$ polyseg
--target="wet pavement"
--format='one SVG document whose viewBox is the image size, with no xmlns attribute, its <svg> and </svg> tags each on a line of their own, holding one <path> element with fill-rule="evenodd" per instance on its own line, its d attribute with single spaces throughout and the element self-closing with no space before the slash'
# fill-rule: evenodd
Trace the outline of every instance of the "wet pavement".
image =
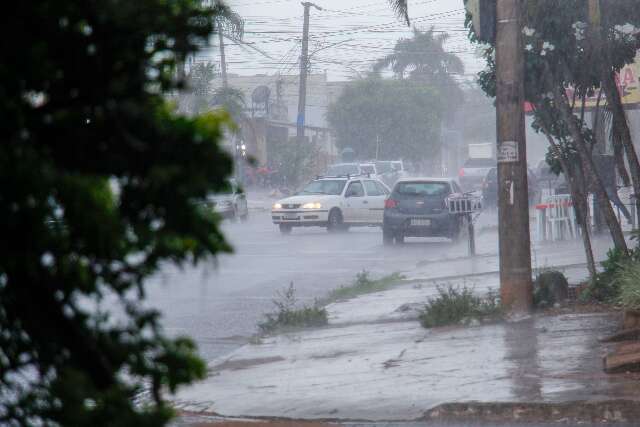
<svg viewBox="0 0 640 427">
<path fill-rule="evenodd" d="M 383 247 L 379 228 L 356 228 L 344 234 L 330 234 L 319 228 L 298 229 L 285 237 L 271 224 L 269 212 L 253 207 L 248 223 L 224 223 L 223 228 L 236 253 L 180 270 L 168 266 L 148 283 L 149 304 L 162 310 L 165 326 L 170 333 L 192 335 L 212 370 L 207 380 L 182 390 L 173 402 L 179 408 L 201 414 L 194 419 L 182 417 L 176 425 L 191 425 L 203 421 L 202 412 L 238 416 L 270 416 L 290 418 L 371 420 L 350 426 L 399 426 L 452 425 L 405 421 L 419 418 L 429 409 L 446 402 L 487 401 L 496 402 L 564 402 L 579 399 L 605 399 L 638 396 L 636 384 L 624 376 L 605 376 L 601 369 L 603 349 L 596 337 L 614 330 L 617 319 L 605 314 L 564 315 L 553 317 L 537 317 L 521 323 L 426 330 L 418 325 L 415 307 L 424 303 L 442 284 L 467 285 L 479 294 L 498 287 L 496 215 L 483 214 L 477 227 L 477 257 L 468 257 L 466 244 L 434 239 L 410 239 L 401 247 Z M 263 314 L 272 310 L 273 295 L 293 281 L 299 298 L 306 301 L 324 297 L 331 290 L 350 281 L 363 269 L 376 277 L 400 271 L 407 279 L 390 290 L 328 305 L 330 327 L 250 341 Z M 534 269 L 561 267 L 574 283 L 585 277 L 584 256 L 579 241 L 535 244 L 531 251 Z M 610 242 L 606 238 L 593 240 L 596 258 L 603 259 Z"/>
<path fill-rule="evenodd" d="M 625 375 L 606 375 L 602 370 L 603 345 L 597 339 L 614 331 L 619 319 L 613 314 L 594 313 L 536 317 L 517 323 L 485 325 L 477 327 L 452 327 L 427 330 L 414 321 L 388 322 L 367 322 L 344 326 L 340 325 L 265 338 L 258 344 L 244 346 L 225 358 L 212 362 L 208 379 L 178 393 L 173 403 L 179 409 L 197 412 L 214 413 L 227 416 L 278 417 L 313 419 L 413 420 L 421 418 L 428 410 L 448 402 L 551 402 L 597 401 L 615 399 L 638 400 L 638 378 Z"/>
<path fill-rule="evenodd" d="M 310 423 L 296 420 L 294 421 L 270 421 L 258 420 L 232 421 L 199 416 L 194 416 L 190 417 L 183 417 L 181 422 L 175 424 L 175 427 L 289 427 L 395 427 L 500 427 L 523 426 L 523 424 L 506 423 L 454 422 L 456 423 L 430 422 L 421 421 L 417 422 L 355 422 L 333 423 L 314 422 Z M 558 423 L 526 423 L 525 427 L 551 427 L 558 426 Z M 629 427 L 635 425 L 631 423 L 607 423 L 607 427 Z M 602 426 L 602 424 L 580 423 L 580 427 L 591 427 Z"/>
<path fill-rule="evenodd" d="M 368 270 L 376 277 L 401 271 L 410 273 L 421 261 L 438 259 L 444 256 L 455 258 L 466 257 L 467 249 L 464 244 L 454 245 L 445 239 L 409 241 L 403 248 L 383 248 L 380 228 L 354 228 L 343 234 L 330 234 L 324 229 L 316 228 L 296 229 L 290 236 L 283 236 L 272 223 L 268 212 L 253 211 L 247 223 L 224 223 L 224 232 L 235 248 L 234 255 L 221 255 L 217 261 L 202 262 L 196 267 L 188 266 L 183 271 L 167 265 L 160 274 L 148 281 L 149 304 L 160 309 L 164 316 L 163 323 L 169 332 L 176 334 L 187 334 L 195 338 L 204 357 L 210 359 L 230 351 L 247 342 L 265 313 L 273 310 L 272 300 L 277 292 L 285 288 L 292 282 L 300 299 L 310 302 L 315 298 L 322 298 L 332 289 L 351 282 L 359 271 Z M 487 235 L 479 238 L 479 254 L 496 254 L 495 236 Z M 442 271 L 447 274 L 456 274 L 454 270 Z"/>
<path fill-rule="evenodd" d="M 465 274 L 495 274 L 498 268 L 495 213 L 482 214 L 479 221 L 477 242 L 478 254 L 477 258 L 469 258 L 466 245 L 462 243 L 455 245 L 445 239 L 409 239 L 403 247 L 383 247 L 380 228 L 354 228 L 345 234 L 328 234 L 325 229 L 315 228 L 297 229 L 289 236 L 282 236 L 271 222 L 269 212 L 253 208 L 248 223 L 224 223 L 223 230 L 235 249 L 235 253 L 180 270 L 169 265 L 147 282 L 149 305 L 160 309 L 164 316 L 163 323 L 169 333 L 190 335 L 197 341 L 202 355 L 208 360 L 229 352 L 248 342 L 265 313 L 273 309 L 272 301 L 277 291 L 284 289 L 292 282 L 300 299 L 310 302 L 315 298 L 322 298 L 332 289 L 352 281 L 358 272 L 368 269 L 375 277 L 402 271 L 409 279 L 426 280 L 436 277 L 444 281 Z M 534 267 L 545 268 L 557 265 L 583 264 L 584 258 L 579 242 L 574 241 L 535 246 L 533 254 Z M 597 257 L 603 258 L 609 243 L 606 239 L 600 243 L 594 242 Z M 585 276 L 581 270 L 574 270 L 578 276 Z"/>
</svg>

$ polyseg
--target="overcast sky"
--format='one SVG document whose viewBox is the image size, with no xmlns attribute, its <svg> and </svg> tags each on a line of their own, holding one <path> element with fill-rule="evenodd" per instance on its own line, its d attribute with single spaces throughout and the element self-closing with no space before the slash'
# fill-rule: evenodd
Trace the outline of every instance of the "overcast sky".
<svg viewBox="0 0 640 427">
<path fill-rule="evenodd" d="M 326 72 L 330 80 L 346 80 L 368 70 L 375 60 L 391 52 L 397 39 L 411 35 L 410 28 L 395 16 L 386 0 L 314 0 L 323 10 L 311 9 L 309 52 L 317 51 L 311 57 L 312 72 Z M 226 0 L 228 4 L 245 19 L 245 42 L 264 52 L 265 56 L 249 48 L 241 48 L 230 42 L 226 45 L 228 72 L 242 75 L 265 74 L 269 75 L 297 73 L 301 44 L 303 6 L 299 0 Z M 434 25 L 436 31 L 448 32 L 450 36 L 446 49 L 459 55 L 466 65 L 465 75 L 459 77 L 470 81 L 482 67 L 482 61 L 476 57 L 474 49 L 467 39 L 464 24 L 465 15 L 462 0 L 409 0 L 410 17 L 412 25 L 424 31 Z M 213 47 L 201 53 L 198 59 L 219 62 L 218 49 L 213 38 L 212 43 Z"/>
</svg>

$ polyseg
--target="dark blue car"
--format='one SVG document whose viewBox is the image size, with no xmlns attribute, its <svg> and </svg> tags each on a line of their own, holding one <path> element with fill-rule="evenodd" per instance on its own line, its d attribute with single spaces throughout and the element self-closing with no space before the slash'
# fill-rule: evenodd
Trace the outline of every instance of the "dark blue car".
<svg viewBox="0 0 640 427">
<path fill-rule="evenodd" d="M 462 227 L 462 221 L 461 217 L 451 214 L 447 205 L 447 199 L 454 194 L 461 194 L 462 190 L 455 180 L 446 178 L 407 178 L 397 182 L 385 204 L 383 220 L 383 241 L 385 245 L 404 243 L 405 237 L 444 237 L 456 240 L 460 234 Z"/>
</svg>

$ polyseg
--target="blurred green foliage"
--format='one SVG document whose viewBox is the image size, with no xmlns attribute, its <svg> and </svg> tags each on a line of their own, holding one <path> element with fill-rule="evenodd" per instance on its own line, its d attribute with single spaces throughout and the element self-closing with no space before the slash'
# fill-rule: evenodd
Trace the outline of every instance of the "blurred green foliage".
<svg viewBox="0 0 640 427">
<path fill-rule="evenodd" d="M 175 66 L 210 37 L 215 17 L 228 11 L 219 3 L 204 9 L 200 1 L 38 0 L 6 4 L 0 19 L 0 34 L 5 42 L 0 67 L 0 255 L 0 425 L 131 426 L 164 426 L 173 414 L 162 395 L 206 375 L 204 362 L 197 357 L 194 343 L 187 338 L 168 338 L 161 327 L 158 313 L 143 306 L 145 280 L 167 261 L 180 265 L 195 262 L 230 249 L 219 230 L 216 216 L 197 207 L 207 194 L 221 190 L 232 163 L 218 144 L 229 118 L 224 114 L 188 118 L 175 115 L 164 94 L 174 94 L 182 85 Z"/>
</svg>

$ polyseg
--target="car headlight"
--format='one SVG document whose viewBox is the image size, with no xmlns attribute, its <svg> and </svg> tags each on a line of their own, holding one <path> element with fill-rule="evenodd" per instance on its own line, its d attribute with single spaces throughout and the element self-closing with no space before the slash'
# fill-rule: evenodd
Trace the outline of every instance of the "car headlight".
<svg viewBox="0 0 640 427">
<path fill-rule="evenodd" d="M 272 207 L 272 209 L 282 209 L 282 205 L 279 203 L 275 203 Z"/>
<path fill-rule="evenodd" d="M 307 203 L 302 205 L 302 208 L 305 209 L 319 209 L 323 206 L 320 203 L 316 202 L 312 203 Z"/>
</svg>

